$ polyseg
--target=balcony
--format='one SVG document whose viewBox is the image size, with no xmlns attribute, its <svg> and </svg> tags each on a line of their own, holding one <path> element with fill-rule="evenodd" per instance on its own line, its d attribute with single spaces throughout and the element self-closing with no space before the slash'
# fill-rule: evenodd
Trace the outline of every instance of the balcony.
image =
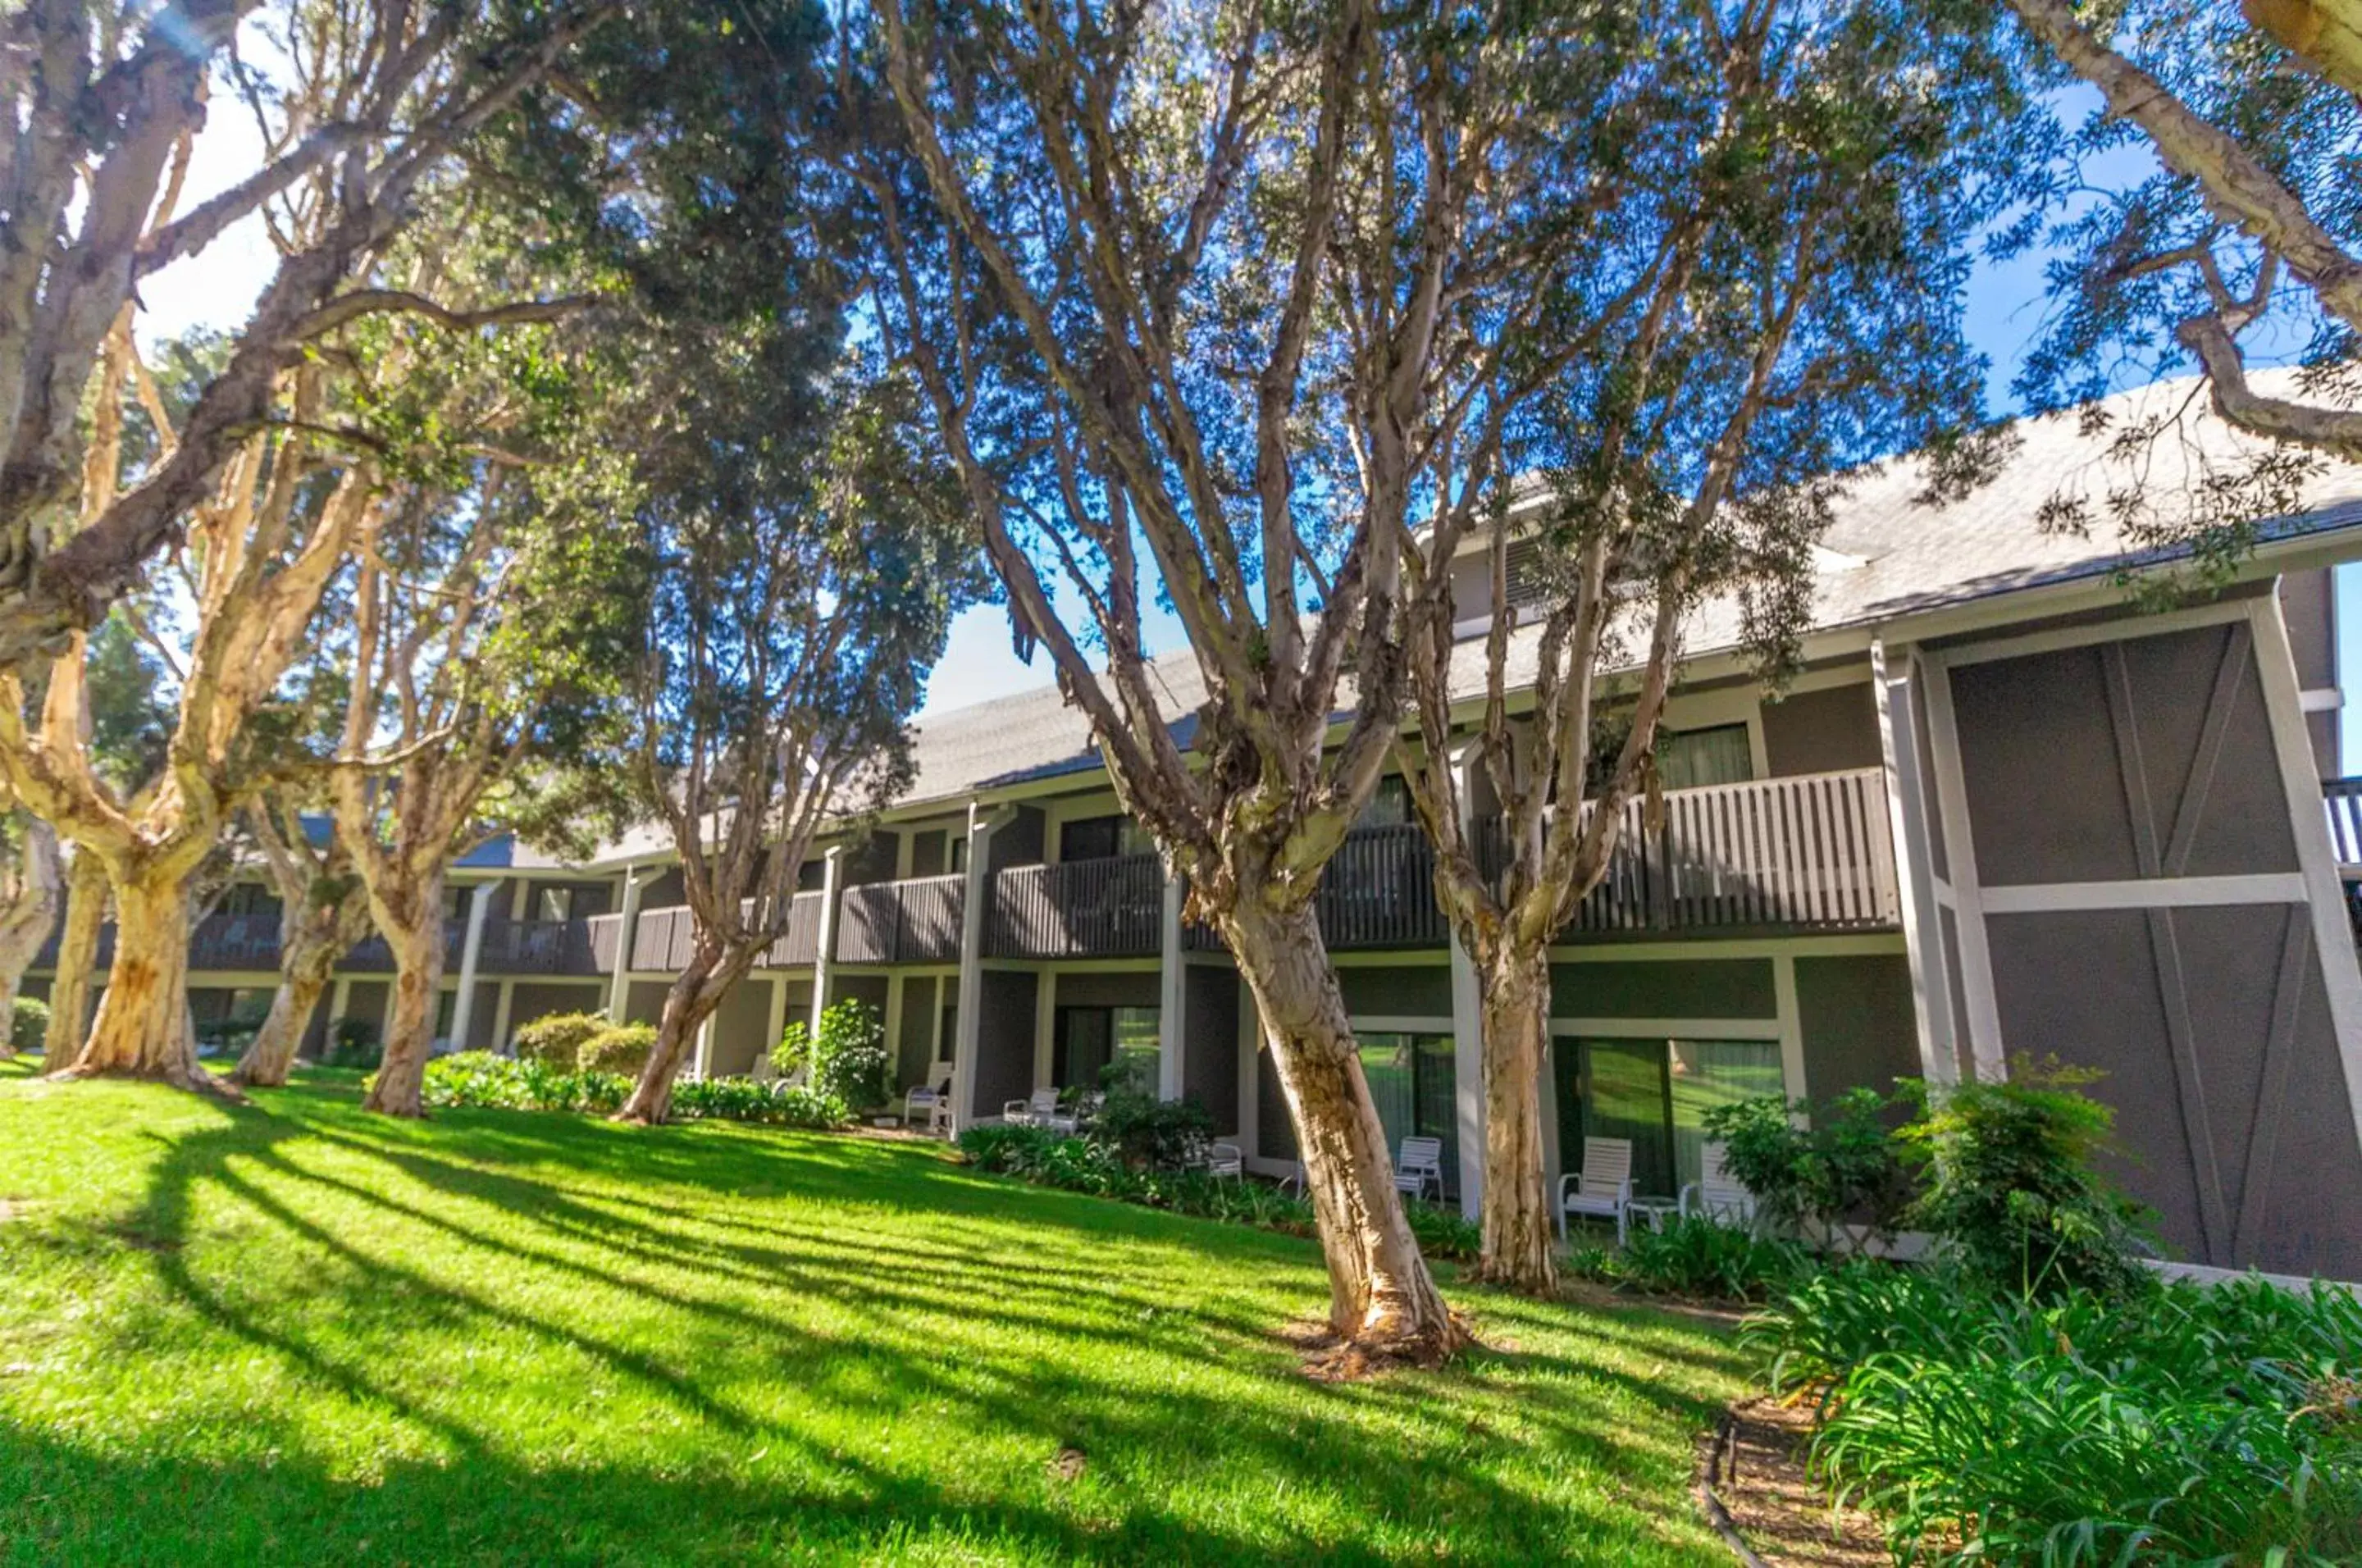
<svg viewBox="0 0 2362 1568">
<path fill-rule="evenodd" d="M 985 954 L 996 957 L 1039 958 L 1150 956 L 1161 951 L 1164 873 L 1161 857 L 1149 854 L 1006 868 L 997 875 L 985 937 Z"/>
<path fill-rule="evenodd" d="M 960 956 L 966 875 L 951 875 L 854 886 L 844 889 L 837 917 L 833 956 L 837 962 L 857 964 L 956 963 Z"/>
<path fill-rule="evenodd" d="M 693 948 L 693 922 L 689 906 L 678 905 L 637 911 L 629 967 L 639 972 L 676 973 L 686 967 Z M 793 894 L 787 930 L 757 963 L 766 968 L 810 966 L 815 960 L 823 893 L 814 891 Z M 586 974 L 613 973 L 623 918 L 619 913 L 591 917 L 585 924 Z M 744 900 L 741 908 L 751 918 L 754 903 Z"/>
<path fill-rule="evenodd" d="M 2351 924 L 2358 944 L 2362 944 L 2362 777 L 2326 780 L 2323 784 L 2324 805 L 2334 856 L 2337 863 Z"/>
</svg>

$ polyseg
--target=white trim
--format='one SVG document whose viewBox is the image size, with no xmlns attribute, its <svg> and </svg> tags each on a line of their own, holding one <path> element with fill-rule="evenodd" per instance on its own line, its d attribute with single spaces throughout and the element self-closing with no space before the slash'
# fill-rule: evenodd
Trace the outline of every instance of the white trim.
<svg viewBox="0 0 2362 1568">
<path fill-rule="evenodd" d="M 2061 883 L 1994 886 L 1981 889 L 1982 908 L 1988 915 L 2064 911 L 2299 903 L 2307 901 L 2309 888 L 2301 873 L 2282 872 Z"/>
<path fill-rule="evenodd" d="M 2278 592 L 2250 606 L 2256 658 L 2312 922 L 2313 945 L 2323 977 L 2358 1143 L 2362 1143 L 2362 977 L 2317 778 L 2310 736 L 2297 701 L 2297 675 Z"/>
<path fill-rule="evenodd" d="M 2301 712 L 2309 713 L 2338 712 L 2344 707 L 2344 695 L 2341 688 L 2330 687 L 2302 690 L 2300 694 L 2300 707 Z"/>
<path fill-rule="evenodd" d="M 1901 888 L 1900 914 L 1914 998 L 1915 1034 L 1924 1077 L 1931 1084 L 1948 1087 L 1957 1077 L 1957 1050 L 1950 1038 L 1950 1011 L 1940 952 L 1935 950 L 1940 929 L 1940 909 L 1950 889 L 1933 874 L 1924 843 L 1924 797 L 1907 675 L 1898 683 L 1890 673 L 1882 642 L 1873 638 L 1871 649 L 1872 690 L 1881 742 L 1890 829 Z M 1902 723 L 1896 722 L 1895 693 L 1901 691 Z M 1791 1099 L 1805 1091 L 1791 1089 Z"/>
<path fill-rule="evenodd" d="M 1551 948 L 1550 957 L 1552 965 L 1567 963 L 1749 960 L 1774 957 L 1784 954 L 1795 956 L 1854 956 L 1904 953 L 1906 944 L 1899 932 L 1790 937 L 1760 937 L 1728 940 L 1701 938 L 1659 942 L 1602 943 Z"/>
<path fill-rule="evenodd" d="M 1163 888 L 1160 936 L 1158 1092 L 1161 1099 L 1176 1101 L 1182 1098 L 1185 1081 L 1185 1010 L 1187 1001 L 1184 906 L 1186 889 L 1183 879 L 1168 871 Z"/>
<path fill-rule="evenodd" d="M 1808 1093 L 1794 956 L 1782 954 L 1773 959 L 1778 1034 L 1785 1094 L 1792 1101 L 1807 1097 Z"/>
<path fill-rule="evenodd" d="M 1971 646 L 1937 651 L 1937 657 L 1945 665 L 1956 668 L 2112 642 L 2132 640 L 2177 631 L 2226 624 L 2248 618 L 2250 599 L 2242 597 L 2180 610 L 2143 613 L 2128 609 L 2123 617 L 1976 642 Z"/>
<path fill-rule="evenodd" d="M 808 1022 L 811 1038 L 816 1042 L 820 1033 L 822 1017 L 828 1001 L 829 980 L 833 961 L 838 908 L 843 888 L 843 845 L 827 848 L 823 857 L 822 896 L 812 970 L 812 988 Z"/>
<path fill-rule="evenodd" d="M 1485 1182 L 1485 1110 L 1481 990 L 1471 958 L 1454 933 L 1448 936 L 1454 1040 L 1455 1127 L 1458 1132 L 1461 1201 L 1464 1218 L 1480 1219 Z M 1462 745 L 1451 762 L 1462 832 L 1473 843 L 1476 742 Z M 1549 1074 L 1546 1063 L 1540 1070 L 1546 1086 Z"/>
<path fill-rule="evenodd" d="M 1958 894 L 1948 878 L 1930 875 L 1930 887 L 1937 904 L 1942 907 L 1958 910 Z"/>
<path fill-rule="evenodd" d="M 1398 1015 L 1356 1015 L 1350 1016 L 1350 1022 L 1357 1037 L 1363 1032 L 1449 1035 L 1453 1034 L 1453 1020 L 1449 1017 Z"/>
<path fill-rule="evenodd" d="M 1979 1078 L 1997 1082 L 2005 1076 L 2005 1053 L 2002 1038 L 1952 697 L 1947 656 L 1935 652 L 1922 661 L 1922 674 L 1927 700 L 1929 744 L 1952 889 L 1959 969 L 1972 1057 Z"/>
<path fill-rule="evenodd" d="M 1783 1042 L 1791 1030 L 1787 1019 L 1776 1018 L 1669 1019 L 1665 1018 L 1551 1019 L 1550 1033 L 1554 1036 Z M 1785 1000 L 1794 1001 L 1793 969 Z"/>
</svg>

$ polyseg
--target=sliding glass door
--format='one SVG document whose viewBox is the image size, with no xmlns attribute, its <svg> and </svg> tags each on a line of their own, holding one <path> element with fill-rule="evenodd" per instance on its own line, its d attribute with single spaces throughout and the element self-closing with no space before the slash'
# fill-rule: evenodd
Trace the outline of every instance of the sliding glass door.
<svg viewBox="0 0 2362 1568">
<path fill-rule="evenodd" d="M 1440 1139 L 1447 1193 L 1456 1192 L 1459 1152 L 1453 1037 L 1448 1034 L 1367 1032 L 1357 1035 L 1363 1072 L 1385 1133 L 1390 1154 L 1398 1154 L 1404 1137 L 1425 1136 Z"/>
<path fill-rule="evenodd" d="M 1783 1078 L 1778 1046 L 1770 1041 L 1698 1041 L 1640 1037 L 1561 1037 L 1553 1040 L 1553 1070 L 1562 1172 L 1579 1173 L 1585 1137 L 1623 1139 L 1631 1143 L 1634 1191 L 1640 1197 L 1672 1198 L 1682 1186 L 1700 1178 L 1705 1114 L 1715 1106 L 1748 1098 L 1783 1093 Z"/>
</svg>

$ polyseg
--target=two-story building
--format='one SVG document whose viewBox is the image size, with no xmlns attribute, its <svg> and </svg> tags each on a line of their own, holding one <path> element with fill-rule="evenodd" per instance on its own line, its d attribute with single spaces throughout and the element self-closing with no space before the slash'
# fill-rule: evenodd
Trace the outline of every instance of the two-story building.
<svg viewBox="0 0 2362 1568">
<path fill-rule="evenodd" d="M 1823 544 L 1802 673 L 1776 694 L 1762 691 L 1742 652 L 1738 607 L 1710 604 L 1694 618 L 1659 757 L 1668 811 L 1657 834 L 1635 806 L 1614 868 L 1557 941 L 1545 1124 L 1553 1166 L 1588 1133 L 1632 1138 L 1639 1187 L 1665 1194 L 1696 1175 L 1706 1109 L 1761 1092 L 1820 1100 L 1852 1087 L 1999 1077 L 2019 1052 L 2095 1066 L 2120 1122 L 2119 1178 L 2157 1211 L 2167 1245 L 2192 1263 L 2362 1277 L 2362 989 L 2344 878 L 2362 878 L 2362 790 L 2341 782 L 2334 564 L 2362 554 L 2362 472 L 2327 469 L 2209 595 L 2153 611 L 2128 586 L 2176 563 L 2100 524 L 2087 534 L 2044 527 L 2046 500 L 2116 484 L 2102 435 L 2070 415 L 2031 422 L 2003 475 L 1964 501 L 1924 506 L 1915 463 L 1892 463 L 1852 487 Z M 929 718 L 917 728 L 917 780 L 867 836 L 805 866 L 792 926 L 700 1040 L 697 1072 L 756 1073 L 787 1019 L 850 995 L 880 1009 L 905 1086 L 949 1069 L 961 1121 L 990 1119 L 1039 1086 L 1094 1085 L 1111 1063 L 1203 1104 L 1261 1172 L 1287 1169 L 1294 1141 L 1251 999 L 1220 942 L 1188 923 L 1153 843 L 1121 814 L 1082 719 L 1048 687 Z M 1390 779 L 1324 875 L 1318 908 L 1388 1132 L 1442 1137 L 1463 1205 L 1481 1184 L 1476 992 L 1432 899 L 1425 839 Z M 499 845 L 456 883 L 447 1028 L 456 1041 L 497 1046 L 529 1016 L 588 1004 L 653 1020 L 687 944 L 669 846 L 650 837 L 563 868 Z M 2171 505 L 2240 447 L 2204 418 L 2150 457 L 2149 499 Z M 265 991 L 274 962 L 255 924 L 231 964 L 198 932 L 198 987 Z M 384 980 L 364 953 L 348 965 L 323 1019 L 383 1008 Z M 1464 594 L 1463 687 L 1480 692 L 1486 605 Z M 1178 717 L 1202 692 L 1186 653 L 1157 667 Z"/>
</svg>

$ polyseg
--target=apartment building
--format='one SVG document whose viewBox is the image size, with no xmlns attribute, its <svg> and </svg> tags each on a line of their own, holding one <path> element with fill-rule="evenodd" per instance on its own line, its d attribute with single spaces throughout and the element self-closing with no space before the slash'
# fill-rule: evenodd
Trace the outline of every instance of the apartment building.
<svg viewBox="0 0 2362 1568">
<path fill-rule="evenodd" d="M 2362 471 L 2324 471 L 2295 514 L 2273 521 L 2219 591 L 2155 611 L 2127 583 L 2173 563 L 2101 524 L 2083 535 L 2043 526 L 2046 500 L 2113 485 L 2106 439 L 2070 415 L 2032 423 L 2002 477 L 1962 502 L 1923 506 L 1915 465 L 1896 462 L 1854 487 L 1819 552 L 1816 618 L 1798 678 L 1766 694 L 1741 657 L 1738 606 L 1711 604 L 1696 618 L 1660 754 L 1667 820 L 1651 834 L 1635 806 L 1615 866 L 1556 942 L 1545 1129 L 1553 1165 L 1588 1132 L 1632 1138 L 1640 1188 L 1668 1194 L 1696 1175 L 1704 1110 L 1740 1095 L 1828 1096 L 1911 1075 L 1943 1083 L 2003 1076 L 2017 1053 L 2091 1066 L 2119 1117 L 2118 1178 L 2156 1210 L 2167 1246 L 2191 1263 L 2362 1278 L 2362 986 L 2346 894 L 2362 874 L 2362 788 L 2341 781 L 2334 565 L 2362 554 Z M 1121 814 L 1081 718 L 1047 688 L 929 719 L 917 733 L 917 781 L 863 842 L 831 848 L 803 868 L 790 928 L 700 1039 L 695 1072 L 758 1074 L 786 1020 L 851 995 L 880 1009 L 904 1085 L 949 1070 L 961 1121 L 988 1120 L 1037 1087 L 1095 1083 L 1110 1064 L 1203 1105 L 1262 1172 L 1286 1170 L 1294 1141 L 1251 999 L 1218 940 L 1192 925 L 1151 841 Z M 593 1005 L 651 1021 L 687 947 L 688 922 L 668 846 L 646 837 L 568 867 L 496 844 L 456 877 L 443 1029 L 453 1042 L 495 1048 L 531 1016 Z M 1458 1201 L 1473 1208 L 1481 1185 L 1476 992 L 1432 899 L 1425 840 L 1391 779 L 1322 878 L 1319 911 L 1388 1132 L 1442 1137 Z M 260 908 L 220 912 L 194 935 L 200 1014 L 268 998 L 276 919 Z M 2150 460 L 2152 496 L 2196 492 L 2239 444 L 2204 419 Z M 383 1012 L 383 955 L 349 960 L 319 1021 Z M 1198 701 L 1198 676 L 1185 655 L 1158 666 L 1177 715 Z M 1470 592 L 1462 680 L 1479 690 L 1485 606 Z"/>
</svg>

